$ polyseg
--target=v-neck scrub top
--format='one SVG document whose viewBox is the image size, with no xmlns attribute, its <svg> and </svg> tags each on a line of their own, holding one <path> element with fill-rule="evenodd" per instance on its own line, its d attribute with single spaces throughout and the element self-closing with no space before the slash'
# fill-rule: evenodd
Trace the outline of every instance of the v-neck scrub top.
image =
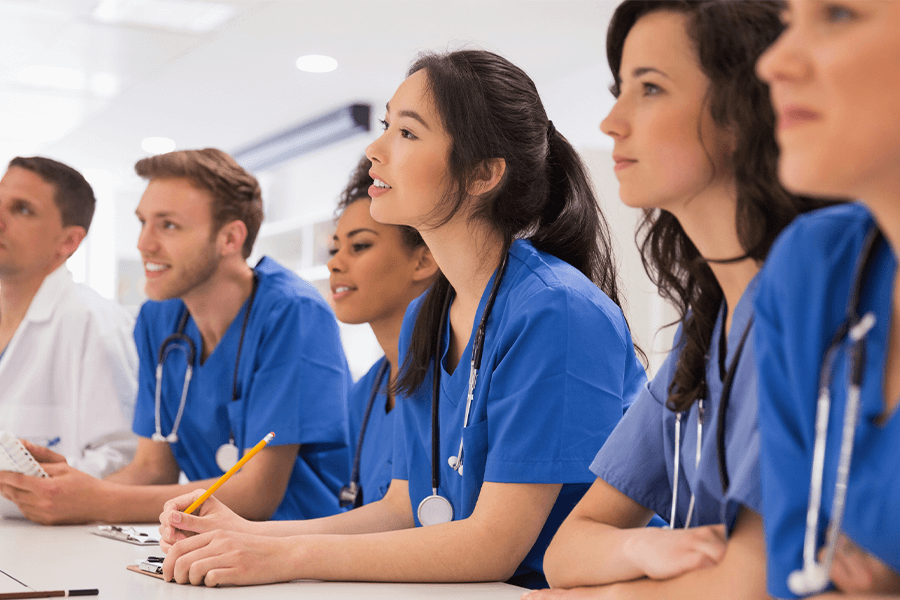
<svg viewBox="0 0 900 600">
<path fill-rule="evenodd" d="M 756 304 L 757 316 L 756 342 L 760 373 L 760 421 L 762 448 L 763 505 L 768 557 L 768 592 L 776 597 L 794 598 L 786 583 L 789 573 L 802 567 L 802 552 L 811 475 L 819 374 L 826 350 L 845 317 L 854 272 L 866 235 L 875 224 L 867 209 L 859 203 L 820 210 L 797 219 L 778 239 L 763 273 Z M 842 529 L 848 538 L 896 571 L 900 571 L 900 481 L 897 467 L 900 454 L 900 423 L 895 413 L 882 426 L 876 423 L 883 410 L 884 369 L 891 316 L 891 300 L 897 263 L 887 243 L 882 242 L 870 264 L 861 294 L 858 315 L 873 312 L 877 322 L 866 338 L 866 357 L 859 418 L 855 436 Z M 847 393 L 850 342 L 845 340 L 837 357 L 831 378 L 831 405 L 825 456 L 818 548 L 824 546 L 824 533 L 830 520 Z"/>
<path fill-rule="evenodd" d="M 726 417 L 725 443 L 729 484 L 728 492 L 723 492 L 718 460 L 717 433 L 724 375 L 719 359 L 725 307 L 723 303 L 713 330 L 706 368 L 708 396 L 706 400 L 700 463 L 696 467 L 698 404 L 694 403 L 686 414 L 682 416 L 678 505 L 675 516 L 675 527 L 685 527 L 691 494 L 696 495 L 691 527 L 724 523 L 729 531 L 733 528 L 739 508 L 743 505 L 760 515 L 762 509 L 759 463 L 759 436 L 757 426 L 757 379 L 752 337 L 748 337 L 736 370 Z M 591 467 L 596 475 L 639 504 L 652 510 L 667 522 L 671 517 L 672 491 L 675 484 L 674 455 L 676 414 L 667 408 L 668 390 L 674 375 L 684 342 L 680 327 L 672 351 L 656 376 L 644 389 L 598 454 Z M 727 334 L 725 369 L 729 367 L 752 314 L 752 303 L 758 283 L 758 275 L 746 288 L 734 311 L 731 328 Z"/>
<path fill-rule="evenodd" d="M 472 515 L 483 482 L 564 484 L 541 534 L 511 581 L 530 586 L 545 585 L 542 568 L 543 555 L 555 531 L 593 481 L 589 463 L 646 381 L 621 310 L 586 277 L 570 265 L 536 249 L 527 241 L 517 240 L 511 246 L 508 266 L 487 324 L 482 362 L 468 426 L 463 429 L 473 339 L 494 280 L 486 284 L 473 325 L 473 332 L 455 370 L 447 371 L 448 335 L 442 340 L 440 406 L 440 493 L 452 503 L 456 521 Z M 394 478 L 408 481 L 413 512 L 422 499 L 432 493 L 431 452 L 432 369 L 414 395 L 398 398 L 394 445 Z M 421 296 L 408 308 L 400 338 L 400 365 L 410 344 L 412 329 L 422 301 Z M 463 476 L 450 468 L 446 459 L 457 455 L 461 436 L 464 440 Z"/>
<path fill-rule="evenodd" d="M 367 426 L 360 458 L 360 486 L 362 490 L 364 505 L 384 498 L 391 482 L 392 476 L 393 433 L 396 410 L 386 411 L 387 403 L 386 387 L 390 373 L 386 373 L 377 393 Z M 349 404 L 351 452 L 355 454 L 363 417 L 379 370 L 386 359 L 382 357 L 351 387 Z"/>
<path fill-rule="evenodd" d="M 350 380 L 333 312 L 313 287 L 269 258 L 263 258 L 254 270 L 260 280 L 245 334 L 238 372 L 239 399 L 231 401 L 236 356 L 247 304 L 242 307 L 217 346 L 201 365 L 202 339 L 193 318 L 189 319 L 184 332 L 195 342 L 197 353 L 178 438 L 170 447 L 181 469 L 190 481 L 219 477 L 223 472 L 214 460 L 217 449 L 228 441 L 232 430 L 239 448 L 249 449 L 272 430 L 276 435 L 271 445 L 300 444 L 300 449 L 283 499 L 272 519 L 303 519 L 331 515 L 340 511 L 336 494 L 349 477 L 347 396 Z M 176 330 L 186 305 L 179 298 L 160 302 L 148 301 L 142 306 L 134 332 L 140 361 L 138 397 L 133 429 L 138 435 L 149 438 L 155 431 L 155 374 L 161 343 Z M 175 349 L 167 355 L 163 370 L 161 405 L 162 435 L 169 435 L 180 401 L 186 368 L 186 355 Z"/>
</svg>

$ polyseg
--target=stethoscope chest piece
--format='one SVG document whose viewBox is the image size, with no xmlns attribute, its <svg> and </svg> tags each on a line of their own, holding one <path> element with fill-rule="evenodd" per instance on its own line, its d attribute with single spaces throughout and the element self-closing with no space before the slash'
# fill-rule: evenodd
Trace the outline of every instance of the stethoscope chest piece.
<svg viewBox="0 0 900 600">
<path fill-rule="evenodd" d="M 419 522 L 424 526 L 435 525 L 449 522 L 453 520 L 453 508 L 450 502 L 444 497 L 434 493 L 421 501 L 418 507 L 417 514 Z"/>
<path fill-rule="evenodd" d="M 215 455 L 215 459 L 218 466 L 223 472 L 226 472 L 234 466 L 239 461 L 239 452 L 237 447 L 231 440 L 229 442 L 221 445 L 217 450 Z"/>
</svg>

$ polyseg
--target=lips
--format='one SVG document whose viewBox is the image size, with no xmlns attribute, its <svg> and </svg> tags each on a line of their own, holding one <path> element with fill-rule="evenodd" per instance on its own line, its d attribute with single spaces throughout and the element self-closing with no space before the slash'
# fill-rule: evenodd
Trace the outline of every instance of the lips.
<svg viewBox="0 0 900 600">
<path fill-rule="evenodd" d="M 797 105 L 787 105 L 779 112 L 778 129 L 789 129 L 807 123 L 819 120 L 822 116 L 813 110 Z"/>
<path fill-rule="evenodd" d="M 347 296 L 358 288 L 343 284 L 339 285 L 332 285 L 331 287 L 333 299 L 337 301 Z"/>
<path fill-rule="evenodd" d="M 374 182 L 369 188 L 369 195 L 372 199 L 385 194 L 393 188 L 373 172 L 370 171 L 369 175 L 373 178 Z"/>
<path fill-rule="evenodd" d="M 172 267 L 166 264 L 148 260 L 144 260 L 145 275 L 147 279 L 153 279 L 161 276 Z"/>
<path fill-rule="evenodd" d="M 615 164 L 614 170 L 618 172 L 629 167 L 637 162 L 637 160 L 622 156 L 623 155 L 614 154 L 613 157 Z"/>
</svg>

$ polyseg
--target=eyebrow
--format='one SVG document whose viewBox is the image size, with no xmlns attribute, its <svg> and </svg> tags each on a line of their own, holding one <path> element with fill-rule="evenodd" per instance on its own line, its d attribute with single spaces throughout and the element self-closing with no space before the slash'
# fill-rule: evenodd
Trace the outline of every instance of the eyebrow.
<svg viewBox="0 0 900 600">
<path fill-rule="evenodd" d="M 402 110 L 398 113 L 398 117 L 408 117 L 413 119 L 421 123 L 424 127 L 430 131 L 430 127 L 426 121 L 416 112 L 411 110 Z M 386 109 L 389 114 L 390 112 L 390 105 L 389 101 L 386 105 Z"/>
<path fill-rule="evenodd" d="M 662 71 L 653 67 L 636 67 L 632 72 L 632 77 L 636 78 L 640 77 L 649 73 L 655 73 L 660 75 L 671 81 L 671 77 Z"/>
<path fill-rule="evenodd" d="M 171 211 L 164 211 L 160 212 L 154 213 L 150 217 L 157 218 L 165 218 L 170 217 L 177 214 Z M 135 215 L 140 218 L 142 217 L 140 212 L 137 208 L 135 211 Z"/>
<path fill-rule="evenodd" d="M 358 228 L 347 233 L 345 237 L 351 238 L 358 234 L 366 232 L 371 233 L 377 236 L 378 232 L 372 229 L 368 228 Z M 339 236 L 335 233 L 332 239 L 335 241 L 339 240 Z"/>
</svg>

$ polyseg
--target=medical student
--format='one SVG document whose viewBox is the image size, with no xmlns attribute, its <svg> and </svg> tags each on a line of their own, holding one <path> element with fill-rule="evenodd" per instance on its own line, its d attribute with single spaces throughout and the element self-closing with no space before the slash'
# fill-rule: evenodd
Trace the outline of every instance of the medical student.
<svg viewBox="0 0 900 600">
<path fill-rule="evenodd" d="M 543 552 L 559 524 L 591 484 L 588 464 L 646 379 L 617 300 L 615 267 L 608 234 L 585 169 L 571 146 L 548 119 L 532 81 L 523 71 L 492 52 L 473 50 L 419 58 L 386 107 L 384 134 L 367 149 L 372 162 L 371 215 L 380 222 L 414 226 L 422 235 L 442 272 L 427 294 L 410 304 L 400 336 L 399 373 L 392 484 L 382 500 L 328 519 L 279 525 L 250 523 L 238 518 L 212 498 L 196 516 L 178 513 L 194 495 L 173 500 L 161 516 L 166 578 L 196 584 L 257 583 L 298 579 L 449 582 L 506 580 L 531 587 L 543 585 Z M 208 532 L 185 539 L 179 529 Z"/>
<path fill-rule="evenodd" d="M 149 182 L 135 213 L 142 226 L 138 244 L 145 266 L 147 302 L 142 306 L 134 332 L 140 361 L 138 394 L 133 429 L 141 437 L 133 462 L 101 481 L 74 469 L 51 464 L 53 478 L 25 481 L 12 495 L 28 517 L 41 522 L 68 523 L 91 521 L 146 522 L 157 518 L 166 501 L 186 491 L 208 487 L 238 460 L 238 456 L 272 431 L 277 437 L 222 488 L 221 500 L 249 519 L 317 518 L 339 512 L 337 493 L 349 476 L 346 396 L 350 381 L 333 313 L 313 287 L 267 257 L 252 268 L 246 263 L 263 216 L 259 183 L 227 154 L 215 149 L 176 151 L 140 160 L 134 170 Z M 44 463 L 59 460 L 49 450 L 36 455 Z M 191 483 L 177 484 L 182 471 Z"/>
<path fill-rule="evenodd" d="M 759 356 L 763 499 L 768 554 L 768 590 L 775 598 L 803 597 L 829 590 L 856 598 L 900 593 L 900 478 L 896 477 L 900 427 L 896 413 L 900 391 L 900 285 L 895 274 L 900 246 L 900 114 L 897 110 L 900 45 L 900 2 L 788 2 L 784 12 L 787 30 L 758 62 L 758 74 L 769 84 L 778 119 L 779 173 L 786 187 L 802 193 L 860 199 L 859 203 L 819 212 L 797 221 L 778 241 L 763 275 L 756 303 L 757 319 L 756 344 Z"/>
<path fill-rule="evenodd" d="M 341 492 L 341 505 L 356 507 L 379 500 L 385 495 L 392 479 L 393 430 L 396 419 L 394 386 L 398 369 L 398 342 L 405 312 L 410 302 L 426 291 L 436 277 L 437 265 L 419 233 L 412 227 L 388 225 L 377 222 L 371 216 L 369 190 L 374 182 L 369 173 L 372 165 L 368 158 L 362 157 L 341 195 L 338 205 L 339 216 L 328 263 L 333 309 L 339 321 L 350 324 L 369 324 L 384 354 L 351 388 L 349 395 L 350 441 L 353 458 L 351 478 Z"/>
<path fill-rule="evenodd" d="M 574 597 L 627 598 L 765 598 L 764 552 L 756 411 L 756 371 L 750 333 L 753 327 L 752 306 L 758 272 L 777 233 L 799 212 L 821 204 L 791 195 L 778 183 L 774 117 L 764 86 L 754 75 L 755 60 L 780 32 L 779 5 L 774 2 L 666 2 L 631 0 L 619 5 L 608 28 L 607 49 L 617 102 L 600 127 L 614 140 L 615 169 L 624 203 L 644 210 L 641 247 L 649 275 L 679 311 L 679 326 L 671 354 L 597 455 L 591 467 L 598 479 L 558 532 L 544 559 L 548 580 L 554 587 L 587 589 L 533 593 L 534 598 Z M 645 528 L 654 513 L 669 521 L 671 528 Z"/>
<path fill-rule="evenodd" d="M 67 165 L 42 157 L 15 157 L 0 181 L 0 429 L 38 445 L 49 445 L 66 457 L 70 464 L 98 478 L 124 467 L 133 457 L 138 439 L 129 431 L 137 385 L 137 355 L 132 335 L 134 319 L 125 309 L 82 284 L 74 283 L 65 263 L 88 233 L 95 206 L 93 190 L 81 174 Z M 21 515 L 19 508 L 0 498 L 0 515 Z M 0 473 L 0 491 L 6 486 L 5 479 L 14 476 Z"/>
</svg>

